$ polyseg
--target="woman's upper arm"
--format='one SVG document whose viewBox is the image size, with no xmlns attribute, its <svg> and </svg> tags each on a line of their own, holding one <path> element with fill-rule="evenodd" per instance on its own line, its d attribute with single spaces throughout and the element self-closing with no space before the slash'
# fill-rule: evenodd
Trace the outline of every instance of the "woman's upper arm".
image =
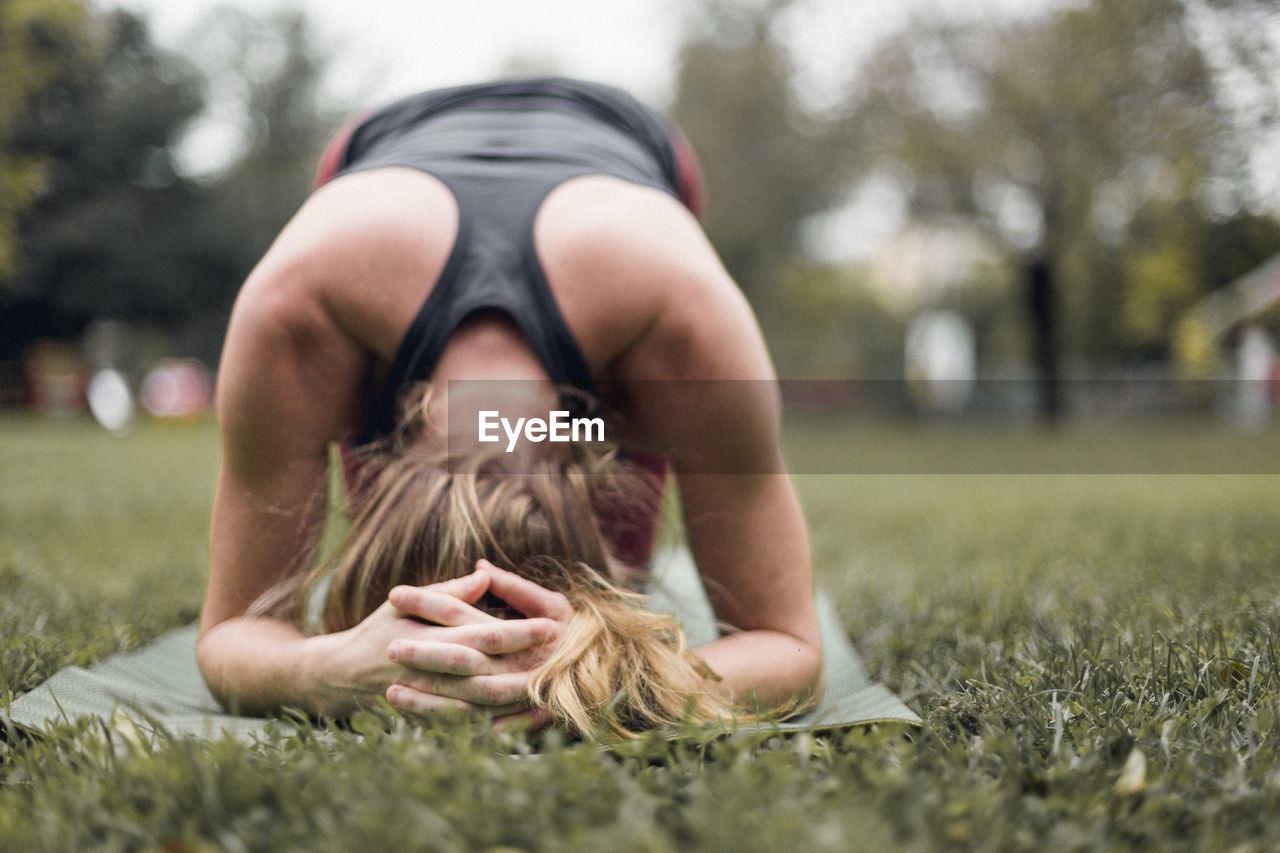
<svg viewBox="0 0 1280 853">
<path fill-rule="evenodd" d="M 755 318 L 739 289 L 720 266 L 709 246 L 691 237 L 666 280 L 671 282 L 661 312 L 627 364 L 629 407 L 645 436 L 674 460 L 690 546 L 719 618 L 741 629 L 779 631 L 816 644 L 819 637 L 813 609 L 810 556 L 806 527 L 780 451 L 780 405 L 773 370 Z"/>
<path fill-rule="evenodd" d="M 329 443 L 352 429 L 364 366 L 361 350 L 328 315 L 315 282 L 309 279 L 306 265 L 276 262 L 269 256 L 250 277 L 237 300 L 228 329 L 218 380 L 217 407 L 223 450 L 210 529 L 210 577 L 202 619 L 202 632 L 225 620 L 243 614 L 247 607 L 309 552 L 323 512 L 322 498 Z"/>
</svg>

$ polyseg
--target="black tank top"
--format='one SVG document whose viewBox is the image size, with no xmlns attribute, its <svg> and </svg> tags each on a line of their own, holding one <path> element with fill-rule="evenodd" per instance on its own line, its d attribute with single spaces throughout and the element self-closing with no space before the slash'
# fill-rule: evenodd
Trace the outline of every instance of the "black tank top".
<svg viewBox="0 0 1280 853">
<path fill-rule="evenodd" d="M 395 426 L 401 394 L 416 381 L 429 378 L 451 334 L 469 315 L 494 309 L 508 315 L 526 338 L 555 383 L 592 391 L 595 386 L 584 358 L 554 300 L 534 248 L 533 222 L 547 194 L 565 181 L 582 175 L 608 175 L 678 195 L 677 167 L 669 124 L 626 93 L 606 86 L 567 79 L 533 79 L 469 86 L 428 92 L 399 101 L 365 119 L 354 131 L 341 162 L 341 173 L 391 167 L 411 167 L 437 177 L 455 196 L 459 217 L 457 237 L 442 274 L 411 325 L 372 404 L 361 442 L 388 434 Z"/>
</svg>

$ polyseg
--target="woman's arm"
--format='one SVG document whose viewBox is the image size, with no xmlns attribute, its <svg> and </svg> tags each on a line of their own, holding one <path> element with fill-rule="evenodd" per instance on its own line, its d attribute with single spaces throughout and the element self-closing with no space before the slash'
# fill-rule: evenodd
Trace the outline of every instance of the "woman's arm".
<svg viewBox="0 0 1280 853">
<path fill-rule="evenodd" d="M 693 220 L 672 205 L 648 243 L 642 238 L 628 249 L 647 259 L 649 279 L 665 282 L 663 296 L 649 330 L 620 364 L 628 399 L 627 409 L 637 437 L 670 455 L 675 463 L 690 547 L 719 619 L 739 630 L 697 650 L 735 696 L 746 698 L 753 693 L 765 707 L 809 699 L 821 686 L 821 643 L 814 609 L 809 546 L 806 528 L 779 449 L 780 408 L 774 374 L 753 314 Z"/>
<path fill-rule="evenodd" d="M 333 241 L 307 239 L 315 230 L 304 209 L 303 224 L 286 231 L 243 288 L 230 321 L 219 377 L 218 407 L 224 449 L 211 521 L 209 585 L 202 614 L 198 658 L 206 681 L 220 701 L 245 713 L 260 713 L 288 706 L 309 712 L 343 715 L 383 695 L 409 712 L 477 708 L 496 714 L 522 709 L 529 661 L 521 652 L 544 647 L 558 635 L 558 620 L 543 618 L 502 622 L 470 606 L 489 588 L 491 576 L 482 571 L 448 584 L 397 592 L 399 607 L 386 603 L 348 632 L 310 637 L 286 620 L 246 616 L 249 606 L 288 573 L 305 570 L 319 532 L 329 443 L 356 431 L 362 391 L 375 345 L 351 335 L 325 299 L 326 275 L 350 282 L 356 272 L 343 267 L 350 259 L 324 254 Z M 462 654 L 477 667 L 477 678 L 453 676 L 446 667 Z M 405 656 L 402 648 L 424 645 L 444 662 Z"/>
<path fill-rule="evenodd" d="M 696 650 L 736 697 L 754 696 L 766 707 L 806 701 L 820 690 L 821 643 L 815 614 L 808 537 L 800 507 L 777 448 L 778 415 L 772 383 L 760 380 L 664 380 L 646 384 L 651 416 L 662 421 L 652 429 L 658 441 L 672 448 L 689 545 L 718 619 L 738 630 Z"/>
<path fill-rule="evenodd" d="M 201 619 L 199 661 L 210 688 L 220 700 L 250 713 L 290 705 L 310 711 L 329 711 L 335 697 L 316 695 L 319 680 L 312 651 L 319 645 L 307 639 L 297 627 L 277 619 L 251 619 L 244 615 L 249 606 L 275 583 L 302 566 L 317 536 L 324 509 L 320 496 L 327 468 L 329 443 L 351 429 L 365 360 L 358 346 L 344 336 L 324 308 L 312 270 L 294 253 L 274 251 L 258 266 L 241 291 L 230 321 L 219 373 L 217 404 L 223 450 L 211 521 L 209 583 Z"/>
</svg>

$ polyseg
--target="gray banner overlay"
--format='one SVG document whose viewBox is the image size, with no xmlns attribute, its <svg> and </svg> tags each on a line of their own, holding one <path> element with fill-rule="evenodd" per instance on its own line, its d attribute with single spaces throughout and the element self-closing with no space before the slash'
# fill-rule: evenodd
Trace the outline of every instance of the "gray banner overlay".
<svg viewBox="0 0 1280 853">
<path fill-rule="evenodd" d="M 447 383 L 447 441 L 451 459 L 478 452 L 503 457 L 503 469 L 520 474 L 523 460 L 546 460 L 587 447 L 592 453 L 663 453 L 683 475 L 763 475 L 781 471 L 770 448 L 777 437 L 790 474 L 1280 474 L 1280 383 L 1219 380 L 1119 379 L 1066 380 L 1058 385 L 1059 417 L 1051 423 L 1040 416 L 1038 383 L 1022 379 L 983 379 L 954 383 L 883 379 L 789 379 L 776 381 L 650 380 L 600 387 L 595 395 L 532 381 L 454 380 Z"/>
</svg>

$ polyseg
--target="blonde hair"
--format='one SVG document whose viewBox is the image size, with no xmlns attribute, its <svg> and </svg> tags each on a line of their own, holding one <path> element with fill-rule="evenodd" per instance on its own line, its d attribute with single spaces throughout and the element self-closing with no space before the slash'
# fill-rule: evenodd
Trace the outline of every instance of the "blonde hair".
<svg viewBox="0 0 1280 853">
<path fill-rule="evenodd" d="M 644 596 L 623 589 L 594 515 L 598 506 L 636 499 L 636 492 L 654 488 L 651 479 L 631 475 L 613 452 L 598 453 L 583 444 L 567 443 L 532 460 L 497 450 L 476 451 L 460 456 L 425 451 L 413 441 L 422 417 L 411 409 L 408 421 L 391 440 L 367 455 L 364 473 L 354 491 L 357 512 L 347 536 L 332 555 L 266 608 L 304 624 L 306 604 L 317 585 L 331 577 L 318 627 L 323 633 L 350 629 L 377 608 L 396 584 L 427 585 L 469 574 L 481 558 L 567 597 L 574 611 L 549 658 L 534 673 L 528 689 L 529 700 L 575 734 L 614 740 L 684 720 L 706 722 L 746 715 L 718 685 L 719 677 L 685 646 L 684 634 L 673 617 L 645 609 Z"/>
</svg>

